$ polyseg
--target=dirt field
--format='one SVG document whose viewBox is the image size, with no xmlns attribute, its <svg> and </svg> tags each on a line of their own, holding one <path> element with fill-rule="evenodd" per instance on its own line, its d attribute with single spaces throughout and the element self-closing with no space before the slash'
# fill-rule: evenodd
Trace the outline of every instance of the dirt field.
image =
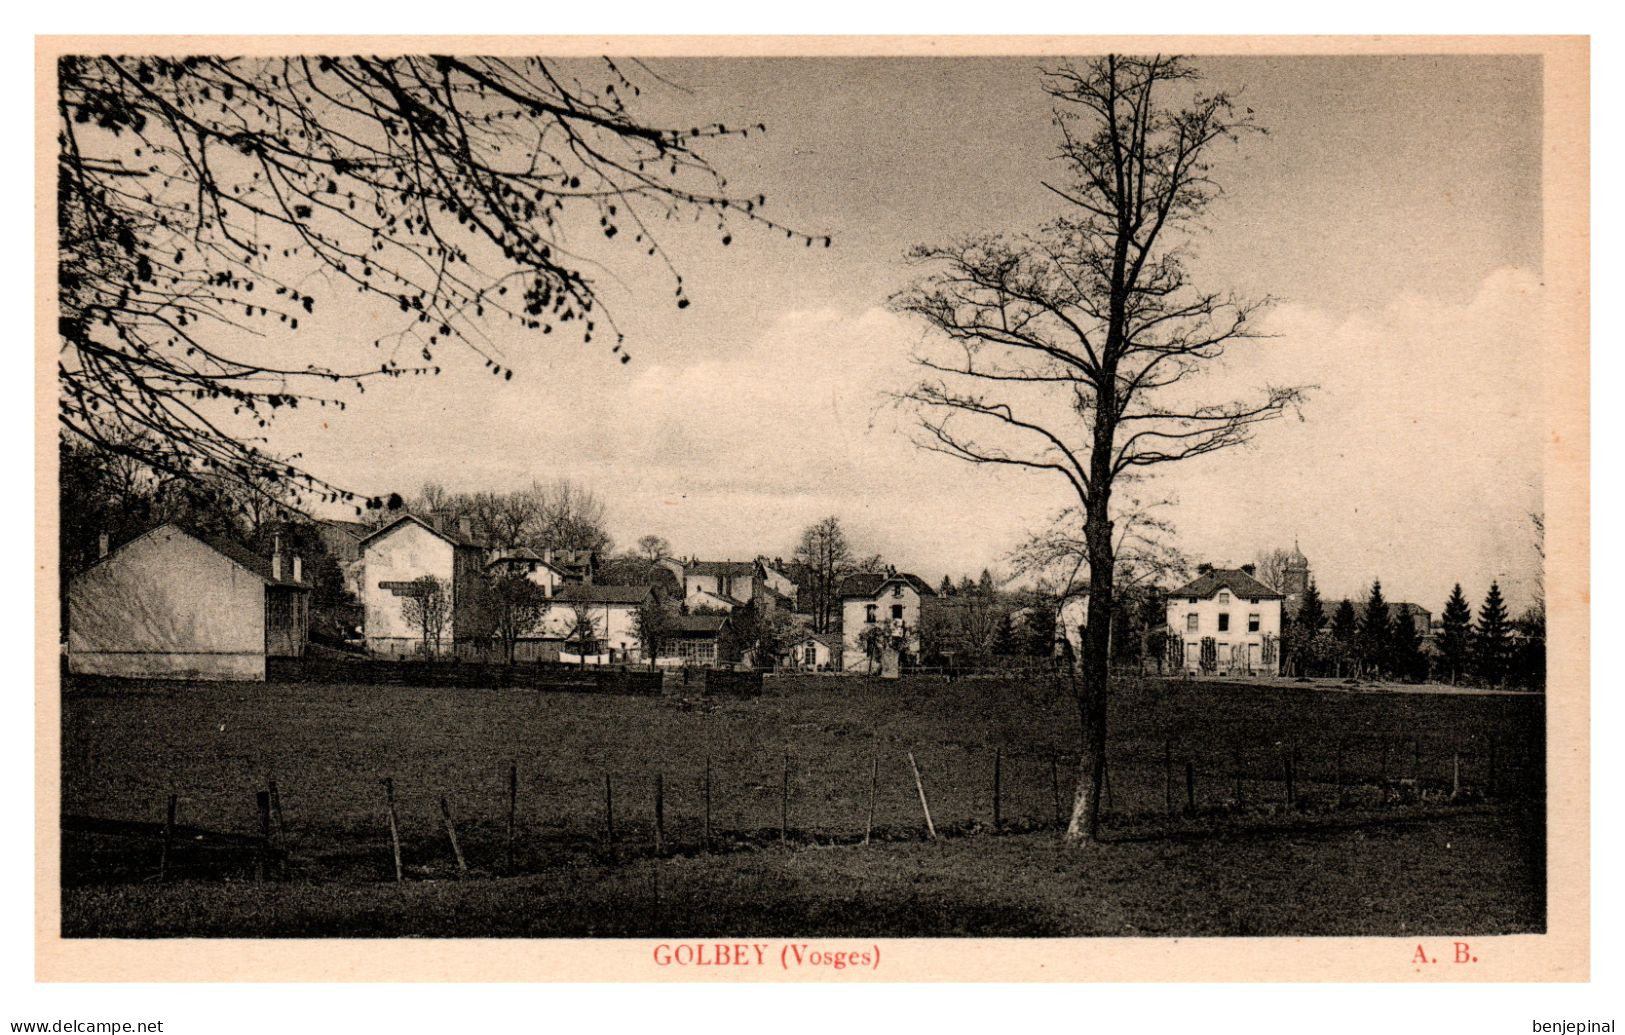
<svg viewBox="0 0 1625 1035">
<path fill-rule="evenodd" d="M 1380 933 L 1536 929 L 1543 923 L 1540 827 L 1538 801 L 1539 698 L 1351 693 L 1310 688 L 1148 683 L 1126 689 L 1115 702 L 1109 832 L 1116 841 L 1082 857 L 1055 849 L 1056 798 L 1068 795 L 1076 709 L 1050 686 L 990 681 L 878 683 L 813 678 L 772 680 L 762 699 L 714 703 L 550 693 L 310 686 L 71 686 L 64 698 L 64 815 L 155 822 L 173 790 L 181 825 L 250 834 L 258 829 L 254 792 L 277 780 L 294 881 L 250 886 L 242 862 L 194 867 L 177 851 L 178 886 L 152 885 L 156 847 L 65 842 L 65 931 L 78 934 L 637 933 L 654 925 L 680 932 L 847 933 Z M 514 877 L 458 883 L 438 804 L 450 804 L 473 877 L 505 875 L 509 763 L 518 767 Z M 374 887 L 394 877 L 381 777 L 394 778 L 410 888 Z M 659 921 L 651 914 L 655 775 L 664 797 L 664 893 Z M 908 752 L 920 767 L 942 843 L 928 845 Z M 706 761 L 711 764 L 713 854 L 702 853 Z M 1002 836 L 991 836 L 994 751 L 1000 752 Z M 876 766 L 873 846 L 855 848 L 867 821 L 872 764 Z M 605 776 L 609 777 L 617 842 L 606 844 Z M 1286 807 L 1284 758 L 1296 756 L 1294 807 Z"/>
</svg>

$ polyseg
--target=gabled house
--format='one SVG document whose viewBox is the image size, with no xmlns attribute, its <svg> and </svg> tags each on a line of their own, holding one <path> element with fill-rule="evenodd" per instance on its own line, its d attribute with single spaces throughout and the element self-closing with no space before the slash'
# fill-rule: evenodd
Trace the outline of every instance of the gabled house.
<svg viewBox="0 0 1625 1035">
<path fill-rule="evenodd" d="M 1169 593 L 1166 604 L 1170 659 L 1179 658 L 1179 667 L 1189 674 L 1275 674 L 1279 673 L 1281 618 L 1284 596 L 1255 579 L 1251 564 L 1235 570 L 1204 565 L 1195 579 Z"/>
<path fill-rule="evenodd" d="M 554 596 L 560 588 L 574 581 L 566 568 L 529 547 L 522 546 L 511 550 L 499 552 L 485 563 L 487 575 L 522 575 L 542 588 L 548 597 Z"/>
<path fill-rule="evenodd" d="M 675 616 L 662 642 L 656 664 L 665 667 L 696 666 L 704 667 L 737 662 L 739 655 L 738 646 L 733 635 L 730 615 L 723 614 L 690 615 Z"/>
<path fill-rule="evenodd" d="M 834 671 L 839 668 L 841 653 L 841 639 L 839 634 L 808 632 L 792 640 L 784 647 L 778 660 L 780 669 L 795 671 Z"/>
<path fill-rule="evenodd" d="M 776 608 L 782 595 L 770 588 L 766 566 L 760 561 L 700 561 L 691 558 L 687 561 L 668 558 L 659 563 L 681 579 L 683 589 L 683 603 L 688 610 L 730 611 L 753 602 L 763 609 Z"/>
<path fill-rule="evenodd" d="M 855 574 L 844 580 L 838 590 L 842 619 L 841 665 L 843 671 L 869 673 L 880 669 L 884 651 L 892 651 L 901 659 L 917 659 L 921 650 L 919 630 L 922 600 L 936 596 L 935 590 L 917 576 L 889 569 L 885 572 Z"/>
<path fill-rule="evenodd" d="M 457 643 L 483 641 L 489 637 L 484 574 L 488 549 L 473 537 L 466 519 L 453 530 L 444 521 L 405 515 L 375 531 L 362 541 L 364 632 L 368 652 L 403 657 L 436 649 L 433 643 L 425 644 L 423 630 L 407 620 L 404 604 L 414 591 L 414 581 L 430 575 L 442 581 L 449 596 L 449 611 L 437 653 L 452 654 Z"/>
<path fill-rule="evenodd" d="M 342 574 L 345 589 L 360 599 L 362 595 L 364 577 L 360 563 L 362 541 L 375 532 L 375 527 L 364 523 L 340 520 L 321 520 L 314 523 L 316 531 L 328 553 L 337 564 Z"/>
<path fill-rule="evenodd" d="M 303 656 L 308 638 L 310 590 L 300 557 L 284 557 L 279 539 L 269 559 L 238 545 L 189 532 L 174 524 L 163 524 L 121 546 L 72 578 L 68 589 L 67 660 L 71 672 L 124 677 L 264 681 L 267 658 Z"/>
<path fill-rule="evenodd" d="M 515 659 L 523 661 L 584 660 L 590 663 L 629 663 L 641 660 L 643 656 L 635 618 L 636 613 L 651 597 L 653 592 L 649 586 L 607 586 L 567 583 L 558 588 L 533 630 L 521 636 L 516 644 Z"/>
</svg>

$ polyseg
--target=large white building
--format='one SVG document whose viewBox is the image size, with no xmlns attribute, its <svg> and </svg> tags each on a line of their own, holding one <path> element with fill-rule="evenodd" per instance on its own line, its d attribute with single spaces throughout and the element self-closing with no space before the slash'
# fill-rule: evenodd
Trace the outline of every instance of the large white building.
<svg viewBox="0 0 1625 1035">
<path fill-rule="evenodd" d="M 123 545 L 71 579 L 68 592 L 67 655 L 71 672 L 131 678 L 169 678 L 264 681 L 268 658 L 303 656 L 308 631 L 310 586 L 306 581 L 301 558 L 284 556 L 279 546 L 271 558 L 263 558 L 238 545 L 197 535 L 166 523 Z"/>
<path fill-rule="evenodd" d="M 936 595 L 934 590 L 917 576 L 892 570 L 884 573 L 867 573 L 850 576 L 840 586 L 842 625 L 841 671 L 869 673 L 880 670 L 883 660 L 876 649 L 893 651 L 899 656 L 917 658 L 920 652 L 919 630 L 922 598 Z"/>
<path fill-rule="evenodd" d="M 1205 566 L 1196 579 L 1170 592 L 1166 601 L 1170 657 L 1178 657 L 1183 670 L 1191 674 L 1278 674 L 1280 662 L 1280 642 L 1283 595 L 1255 579 L 1251 565 L 1238 569 L 1221 569 Z"/>
<path fill-rule="evenodd" d="M 442 521 L 428 521 L 406 514 L 361 541 L 361 575 L 366 647 L 372 653 L 405 656 L 435 650 L 435 644 L 425 644 L 423 630 L 408 620 L 403 605 L 414 591 L 412 582 L 427 575 L 442 580 L 449 594 L 450 609 L 438 648 L 440 654 L 451 654 L 456 643 L 474 637 L 484 592 L 485 547 L 473 539 L 466 520 L 453 530 Z"/>
</svg>

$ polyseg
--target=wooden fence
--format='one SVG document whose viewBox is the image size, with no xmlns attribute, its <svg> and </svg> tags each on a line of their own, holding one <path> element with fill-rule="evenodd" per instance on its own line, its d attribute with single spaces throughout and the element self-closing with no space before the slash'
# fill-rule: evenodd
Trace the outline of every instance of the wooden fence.
<svg viewBox="0 0 1625 1035">
<path fill-rule="evenodd" d="M 237 875 L 269 879 L 292 875 L 390 880 L 534 872 L 573 852 L 611 853 L 613 858 L 817 845 L 862 845 L 882 841 L 922 841 L 1062 829 L 1069 820 L 1077 758 L 992 749 L 910 751 L 892 744 L 881 751 L 836 762 L 761 749 L 721 766 L 710 760 L 628 770 L 538 769 L 498 761 L 476 779 L 487 791 L 425 786 L 414 773 L 386 773 L 351 796 L 376 818 L 372 831 L 282 809 L 298 773 L 233 793 L 248 831 L 199 837 L 199 828 L 177 826 L 175 793 L 154 805 L 154 822 L 137 824 L 64 818 L 64 878 L 78 881 L 209 875 L 176 859 L 214 842 L 218 858 L 236 857 Z M 1357 735 L 1298 742 L 1269 740 L 1223 745 L 1170 739 L 1158 745 L 1141 742 L 1108 757 L 1102 805 L 1106 836 L 1150 837 L 1276 829 L 1344 821 L 1406 821 L 1458 811 L 1525 807 L 1544 799 L 1544 751 L 1537 737 L 1412 737 Z M 141 845 L 133 862 L 108 862 L 108 852 L 73 854 L 68 843 L 117 837 Z M 319 870 L 337 857 L 352 860 L 344 874 Z"/>
</svg>

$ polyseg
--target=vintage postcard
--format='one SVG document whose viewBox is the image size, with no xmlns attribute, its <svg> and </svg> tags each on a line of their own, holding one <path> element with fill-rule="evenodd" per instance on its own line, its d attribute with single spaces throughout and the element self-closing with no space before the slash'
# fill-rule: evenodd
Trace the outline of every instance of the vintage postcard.
<svg viewBox="0 0 1625 1035">
<path fill-rule="evenodd" d="M 38 978 L 47 981 L 1126 981 L 1583 981 L 1589 977 L 1589 45 L 1583 37 L 1275 38 L 51 37 L 38 40 Z"/>
</svg>

